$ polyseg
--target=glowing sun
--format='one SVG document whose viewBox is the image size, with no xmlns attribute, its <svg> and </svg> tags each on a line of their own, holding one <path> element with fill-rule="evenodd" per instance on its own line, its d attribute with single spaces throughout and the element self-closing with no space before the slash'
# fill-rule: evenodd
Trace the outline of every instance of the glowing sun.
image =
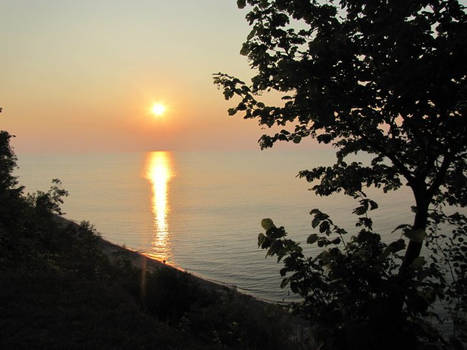
<svg viewBox="0 0 467 350">
<path fill-rule="evenodd" d="M 164 114 L 166 110 L 166 108 L 163 104 L 159 103 L 154 103 L 151 109 L 151 112 L 156 116 L 160 116 Z"/>
</svg>

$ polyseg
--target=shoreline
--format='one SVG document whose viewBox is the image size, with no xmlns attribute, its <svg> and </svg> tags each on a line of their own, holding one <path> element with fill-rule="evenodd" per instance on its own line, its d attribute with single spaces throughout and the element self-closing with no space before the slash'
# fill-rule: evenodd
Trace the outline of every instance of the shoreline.
<svg viewBox="0 0 467 350">
<path fill-rule="evenodd" d="M 120 246 L 105 239 L 97 231 L 98 243 L 99 247 L 105 256 L 107 256 L 111 263 L 122 257 L 128 259 L 134 267 L 141 269 L 143 277 L 146 271 L 152 272 L 164 269 L 180 274 L 185 274 L 193 282 L 197 284 L 203 289 L 218 295 L 222 298 L 226 298 L 233 297 L 252 309 L 257 308 L 273 308 L 281 311 L 283 316 L 289 318 L 293 323 L 294 330 L 290 335 L 290 339 L 301 344 L 308 344 L 311 349 L 319 349 L 320 345 L 316 343 L 310 326 L 307 321 L 299 317 L 291 315 L 286 307 L 292 303 L 260 299 L 250 294 L 244 293 L 235 286 L 214 282 L 201 277 L 175 266 L 160 261 L 130 248 Z M 62 217 L 58 217 L 58 221 L 67 224 L 78 225 L 78 223 Z"/>
<path fill-rule="evenodd" d="M 204 288 L 219 294 L 233 293 L 240 296 L 251 299 L 252 302 L 283 307 L 291 304 L 291 302 L 284 302 L 268 299 L 258 297 L 243 291 L 235 285 L 228 284 L 221 281 L 212 281 L 180 267 L 165 263 L 155 258 L 130 248 L 119 245 L 103 238 L 101 234 L 96 231 L 96 235 L 98 238 L 98 243 L 99 247 L 105 256 L 113 263 L 118 259 L 125 258 L 135 267 L 144 271 L 152 272 L 163 269 L 167 269 L 174 272 L 187 275 L 194 281 Z M 71 219 L 60 216 L 56 216 L 57 222 L 63 225 L 79 225 L 79 223 Z"/>
<path fill-rule="evenodd" d="M 308 344 L 311 349 L 319 349 L 320 345 L 315 342 L 311 328 L 307 321 L 291 314 L 284 308 L 291 303 L 285 302 L 278 302 L 270 300 L 263 300 L 239 290 L 234 286 L 225 285 L 220 283 L 213 282 L 177 267 L 162 262 L 154 258 L 149 257 L 137 251 L 124 247 L 118 245 L 106 240 L 99 235 L 99 245 L 103 252 L 110 260 L 123 257 L 128 259 L 134 266 L 142 270 L 142 277 L 148 271 L 152 272 L 163 269 L 167 269 L 176 273 L 182 274 L 186 274 L 191 281 L 197 284 L 203 289 L 218 295 L 222 298 L 228 298 L 233 296 L 236 300 L 241 300 L 242 304 L 247 305 L 249 309 L 260 308 L 276 308 L 282 312 L 283 317 L 288 317 L 293 323 L 294 332 L 290 334 L 290 339 L 301 344 Z"/>
<path fill-rule="evenodd" d="M 79 224 L 72 220 L 54 214 L 41 217 L 31 228 L 31 233 L 40 232 L 35 225 L 46 228 L 50 234 L 45 236 L 36 235 L 36 240 L 22 244 L 15 254 L 30 249 L 32 255 L 16 261 L 14 255 L 9 259 L 1 281 L 9 288 L 3 288 L 1 297 L 4 302 L 2 322 L 8 326 L 7 337 L 0 339 L 0 347 L 19 347 L 29 348 L 35 344 L 46 344 L 58 348 L 72 344 L 72 348 L 88 347 L 113 348 L 117 338 L 119 344 L 135 344 L 133 337 L 137 337 L 142 345 L 134 348 L 153 348 L 153 344 L 163 344 L 162 349 L 197 348 L 258 348 L 257 345 L 271 340 L 270 345 L 282 344 L 288 348 L 302 348 L 314 343 L 311 328 L 307 321 L 290 313 L 288 309 L 279 305 L 262 301 L 228 286 L 212 282 L 138 252 L 113 243 L 105 239 L 86 222 Z M 115 331 L 120 337 L 112 336 Z M 179 348 L 180 341 L 185 346 Z"/>
</svg>

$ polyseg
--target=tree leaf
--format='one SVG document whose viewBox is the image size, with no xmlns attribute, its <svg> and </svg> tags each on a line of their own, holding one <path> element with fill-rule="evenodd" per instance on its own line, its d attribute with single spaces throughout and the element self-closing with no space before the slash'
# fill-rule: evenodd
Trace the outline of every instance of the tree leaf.
<svg viewBox="0 0 467 350">
<path fill-rule="evenodd" d="M 315 228 L 317 227 L 322 220 L 320 216 L 318 215 L 317 215 L 313 218 L 312 223 L 312 227 Z"/>
<path fill-rule="evenodd" d="M 325 233 L 325 231 L 328 235 L 329 234 L 329 230 L 330 226 L 328 221 L 324 221 L 320 223 L 319 229 L 320 233 Z"/>
<path fill-rule="evenodd" d="M 263 218 L 261 222 L 261 226 L 267 231 L 272 228 L 276 228 L 276 227 L 273 222 L 272 219 L 268 218 Z"/>
<path fill-rule="evenodd" d="M 246 0 L 237 0 L 237 6 L 239 9 L 243 9 L 246 5 Z"/>
<path fill-rule="evenodd" d="M 308 244 L 312 244 L 315 243 L 318 239 L 319 238 L 317 234 L 312 234 L 308 236 L 307 241 Z"/>
<path fill-rule="evenodd" d="M 240 54 L 243 56 L 247 56 L 249 52 L 250 48 L 250 45 L 248 43 L 244 43 L 242 46 L 241 51 L 240 49 Z"/>
<path fill-rule="evenodd" d="M 356 208 L 353 211 L 353 213 L 360 216 L 360 215 L 364 215 L 367 212 L 368 208 L 364 206 L 360 206 Z"/>
</svg>

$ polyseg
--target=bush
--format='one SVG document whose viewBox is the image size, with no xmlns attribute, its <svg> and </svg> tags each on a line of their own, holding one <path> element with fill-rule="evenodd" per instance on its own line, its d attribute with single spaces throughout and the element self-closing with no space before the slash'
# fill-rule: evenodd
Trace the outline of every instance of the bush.
<svg viewBox="0 0 467 350">
<path fill-rule="evenodd" d="M 320 231 L 308 237 L 308 243 L 322 248 L 320 253 L 314 256 L 306 257 L 301 246 L 288 238 L 284 228 L 275 226 L 271 219 L 264 219 L 262 223 L 266 231 L 257 238 L 260 248 L 267 249 L 268 256 L 277 256 L 278 262 L 282 260 L 284 265 L 280 272 L 283 278 L 281 287 L 288 286 L 292 292 L 298 294 L 303 298 L 303 302 L 295 305 L 295 311 L 309 319 L 314 326 L 317 337 L 325 344 L 325 349 L 346 349 L 350 348 L 373 349 L 415 348 L 429 344 L 434 348 L 447 348 L 465 339 L 459 331 L 452 340 L 427 321 L 434 317 L 440 319 L 443 315 L 440 304 L 451 310 L 465 310 L 466 292 L 466 259 L 465 255 L 467 238 L 466 221 L 462 215 L 456 214 L 449 216 L 432 214 L 438 223 L 447 222 L 455 224 L 453 233 L 439 236 L 431 235 L 426 241 L 426 245 L 431 250 L 427 258 L 419 257 L 407 268 L 400 267 L 404 257 L 399 253 L 405 249 L 405 241 L 400 239 L 388 244 L 382 242 L 380 235 L 372 231 L 372 222 L 365 213 L 369 210 L 377 208 L 375 203 L 363 210 L 359 207 L 355 212 L 360 215 L 357 225 L 363 228 L 354 236 L 348 237 L 348 233 L 333 223 L 329 216 L 315 209 L 311 212 L 314 217 L 311 225 Z M 405 234 L 413 234 L 409 227 L 404 226 Z M 457 320 L 458 325 L 464 321 Z M 433 224 L 432 230 L 437 231 Z"/>
</svg>

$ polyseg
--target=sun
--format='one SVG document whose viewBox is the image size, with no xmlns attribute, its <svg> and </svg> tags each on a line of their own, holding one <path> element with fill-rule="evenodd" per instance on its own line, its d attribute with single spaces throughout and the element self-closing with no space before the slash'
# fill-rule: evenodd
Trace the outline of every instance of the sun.
<svg viewBox="0 0 467 350">
<path fill-rule="evenodd" d="M 163 104 L 159 103 L 154 103 L 151 109 L 151 112 L 156 116 L 160 116 L 164 114 L 166 110 L 166 108 Z"/>
</svg>

